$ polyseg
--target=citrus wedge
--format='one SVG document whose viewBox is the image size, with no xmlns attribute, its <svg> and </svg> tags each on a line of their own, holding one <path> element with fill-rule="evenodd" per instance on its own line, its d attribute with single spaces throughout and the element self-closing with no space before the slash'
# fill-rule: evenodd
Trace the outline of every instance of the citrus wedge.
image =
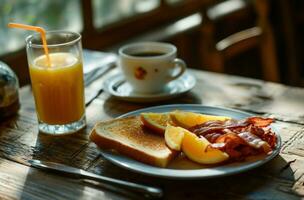
<svg viewBox="0 0 304 200">
<path fill-rule="evenodd" d="M 180 151 L 181 150 L 181 146 L 185 131 L 186 132 L 188 132 L 189 131 L 180 127 L 176 127 L 171 125 L 167 125 L 165 132 L 165 141 L 167 145 L 170 148 L 174 150 Z"/>
<path fill-rule="evenodd" d="M 170 117 L 175 124 L 184 128 L 186 128 L 186 129 L 196 125 L 201 124 L 208 121 L 214 120 L 218 120 L 223 121 L 228 119 L 232 119 L 229 117 L 221 116 L 217 116 L 201 114 L 197 113 L 182 111 L 177 110 L 170 113 Z"/>
<path fill-rule="evenodd" d="M 148 128 L 162 135 L 164 134 L 167 124 L 170 120 L 170 117 L 168 113 L 141 113 L 140 116 L 140 118 L 143 124 Z"/>
<path fill-rule="evenodd" d="M 184 135 L 182 142 L 182 150 L 189 159 L 195 162 L 202 164 L 216 164 L 224 161 L 228 159 L 229 157 L 228 153 L 223 152 L 220 150 L 209 147 L 209 141 L 205 138 L 200 138 L 196 135 L 190 132 L 185 132 Z"/>
</svg>

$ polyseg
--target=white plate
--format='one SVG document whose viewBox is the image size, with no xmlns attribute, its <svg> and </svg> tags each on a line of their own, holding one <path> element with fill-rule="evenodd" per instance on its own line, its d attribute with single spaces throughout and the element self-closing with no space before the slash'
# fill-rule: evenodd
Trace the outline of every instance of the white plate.
<svg viewBox="0 0 304 200">
<path fill-rule="evenodd" d="M 117 74 L 111 77 L 104 82 L 104 90 L 106 91 L 115 97 L 124 100 L 134 102 L 151 102 L 167 100 L 181 95 L 187 92 L 192 89 L 195 85 L 196 81 L 193 75 L 192 76 L 189 72 L 185 72 L 182 76 L 175 80 L 170 82 L 165 88 L 164 92 L 155 94 L 142 94 L 134 92 L 130 84 L 126 82 L 122 74 Z"/>
<path fill-rule="evenodd" d="M 275 132 L 278 139 L 276 147 L 273 151 L 273 153 L 267 156 L 263 156 L 262 158 L 249 161 L 239 162 L 210 168 L 194 169 L 179 169 L 161 168 L 145 164 L 122 155 L 116 154 L 110 151 L 100 150 L 104 158 L 117 165 L 132 171 L 147 175 L 165 178 L 178 179 L 192 179 L 199 178 L 201 179 L 217 177 L 235 174 L 243 172 L 260 166 L 273 159 L 279 152 L 281 145 L 281 139 L 274 125 L 272 125 L 272 128 Z M 252 116 L 252 114 L 236 110 L 214 107 L 210 107 L 198 105 L 184 104 L 178 104 L 174 105 L 169 105 L 152 107 L 131 112 L 121 116 L 119 118 L 128 116 L 137 115 L 143 112 L 168 112 L 176 109 L 207 114 L 216 115 L 228 116 L 237 119 L 241 119 L 246 118 Z"/>
</svg>

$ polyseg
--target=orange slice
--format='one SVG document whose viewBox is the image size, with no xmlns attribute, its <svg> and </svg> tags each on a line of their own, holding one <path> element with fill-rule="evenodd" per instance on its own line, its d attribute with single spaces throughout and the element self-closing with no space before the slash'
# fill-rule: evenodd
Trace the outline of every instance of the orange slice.
<svg viewBox="0 0 304 200">
<path fill-rule="evenodd" d="M 187 129 L 193 126 L 204 123 L 205 122 L 213 120 L 218 120 L 223 121 L 228 119 L 232 119 L 229 117 L 221 116 L 217 116 L 201 114 L 197 113 L 182 111 L 177 110 L 170 113 L 170 117 L 174 123 L 182 127 Z"/>
<path fill-rule="evenodd" d="M 202 164 L 216 164 L 224 161 L 228 159 L 229 155 L 227 153 L 223 152 L 220 150 L 209 147 L 209 141 L 205 138 L 200 138 L 196 135 L 190 132 L 185 132 L 184 135 L 182 142 L 182 150 L 189 159 L 195 162 Z"/>
<path fill-rule="evenodd" d="M 168 113 L 141 113 L 140 116 L 140 118 L 143 124 L 148 128 L 162 135 L 164 134 L 167 124 L 168 123 L 170 123 L 170 117 Z"/>
<path fill-rule="evenodd" d="M 167 125 L 165 132 L 165 141 L 167 145 L 170 148 L 174 150 L 180 151 L 181 150 L 181 146 L 185 132 L 189 132 L 189 131 L 180 127 L 170 126 L 172 125 Z"/>
</svg>

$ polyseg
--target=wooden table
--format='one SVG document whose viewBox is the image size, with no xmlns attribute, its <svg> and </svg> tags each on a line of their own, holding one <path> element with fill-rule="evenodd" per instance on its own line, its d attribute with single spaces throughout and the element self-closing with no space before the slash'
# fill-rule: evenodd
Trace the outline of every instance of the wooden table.
<svg viewBox="0 0 304 200">
<path fill-rule="evenodd" d="M 194 70 L 189 70 L 197 79 L 197 83 L 194 89 L 186 95 L 160 104 L 168 104 L 180 103 L 191 104 L 197 104 L 235 108 L 251 112 L 259 115 L 276 117 L 283 143 L 280 154 L 270 162 L 256 169 L 236 175 L 206 180 L 170 180 L 155 178 L 131 172 L 118 167 L 103 159 L 94 144 L 88 141 L 88 135 L 91 129 L 96 122 L 116 117 L 127 112 L 150 106 L 159 105 L 159 103 L 144 104 L 130 103 L 118 100 L 103 92 L 87 107 L 86 112 L 88 125 L 86 129 L 70 136 L 54 137 L 39 133 L 32 94 L 29 86 L 20 89 L 21 108 L 18 115 L 0 123 L 0 199 L 131 199 L 142 199 L 143 197 L 134 195 L 124 191 L 114 192 L 115 189 L 98 183 L 72 179 L 61 175 L 47 173 L 31 167 L 26 163 L 30 159 L 38 159 L 63 163 L 99 174 L 131 181 L 163 187 L 165 199 L 278 199 L 304 199 L 304 89 L 251 79 Z M 104 80 L 111 75 L 117 73 L 118 69 L 114 68 L 86 88 L 86 96 L 92 98 L 101 87 Z"/>
</svg>

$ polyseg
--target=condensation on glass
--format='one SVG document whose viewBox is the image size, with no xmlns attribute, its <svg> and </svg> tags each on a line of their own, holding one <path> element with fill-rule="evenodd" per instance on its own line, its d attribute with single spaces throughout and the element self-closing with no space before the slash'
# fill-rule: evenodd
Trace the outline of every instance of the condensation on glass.
<svg viewBox="0 0 304 200">
<path fill-rule="evenodd" d="M 143 13 L 148 12 L 160 6 L 160 0 L 110 0 L 112 1 L 106 0 L 92 0 L 93 6 L 93 22 L 95 27 L 98 28 L 111 24 L 135 15 Z"/>
</svg>

